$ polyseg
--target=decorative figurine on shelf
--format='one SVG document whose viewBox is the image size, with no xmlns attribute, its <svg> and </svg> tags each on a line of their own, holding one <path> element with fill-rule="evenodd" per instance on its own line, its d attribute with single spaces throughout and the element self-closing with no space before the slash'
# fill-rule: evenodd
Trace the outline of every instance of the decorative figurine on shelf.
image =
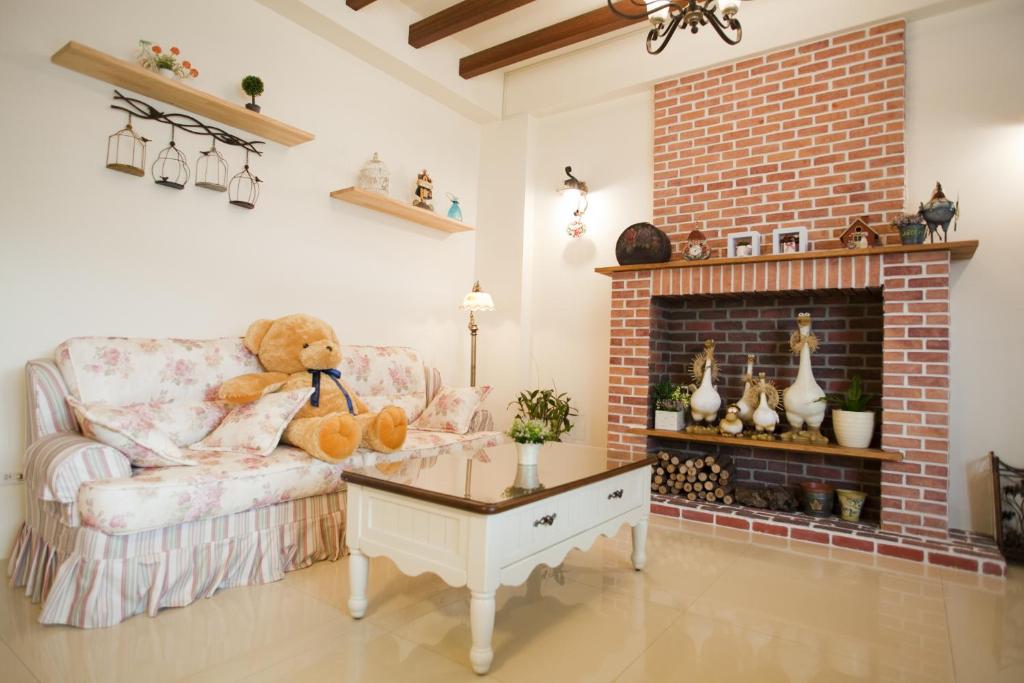
<svg viewBox="0 0 1024 683">
<path fill-rule="evenodd" d="M 947 241 L 947 235 L 950 222 L 957 218 L 953 228 L 956 232 L 959 214 L 959 201 L 953 202 L 949 200 L 943 192 L 941 184 L 938 181 L 929 202 L 920 204 L 918 214 L 926 221 L 930 235 L 930 241 L 933 242 L 938 229 L 942 228 L 942 242 Z"/>
<path fill-rule="evenodd" d="M 261 111 L 260 105 L 256 104 L 255 98 L 262 95 L 264 91 L 264 83 L 258 76 L 252 75 L 248 75 L 241 80 L 241 87 L 243 92 L 251 98 L 251 102 L 245 104 L 245 108 L 256 113 Z"/>
<path fill-rule="evenodd" d="M 839 239 L 843 246 L 849 249 L 862 249 L 872 247 L 879 246 L 880 242 L 880 237 L 878 233 L 870 227 L 866 221 L 866 217 L 862 217 L 854 220 L 851 224 L 841 235 Z"/>
<path fill-rule="evenodd" d="M 820 427 L 825 417 L 826 405 L 821 399 L 826 395 L 814 379 L 811 366 L 811 353 L 817 350 L 818 339 L 811 331 L 811 317 L 809 313 L 802 313 L 798 315 L 798 329 L 791 335 L 790 344 L 791 350 L 799 356 L 798 374 L 793 384 L 783 392 L 783 402 L 787 419 L 792 429 L 782 435 L 783 440 L 819 444 L 828 443 L 828 439 L 821 434 Z"/>
<path fill-rule="evenodd" d="M 714 385 L 718 378 L 718 365 L 714 357 L 714 351 L 715 341 L 708 339 L 705 343 L 705 350 L 697 354 L 692 361 L 691 373 L 695 383 L 691 388 L 690 409 L 693 423 L 686 428 L 687 432 L 696 433 L 713 434 L 718 432 L 713 426 L 723 401 Z M 702 421 L 707 422 L 707 426 L 700 425 Z"/>
<path fill-rule="evenodd" d="M 415 197 L 413 201 L 414 206 L 430 211 L 434 211 L 431 201 L 433 194 L 433 188 L 432 181 L 426 169 L 424 169 L 417 175 L 416 188 L 414 192 Z"/>
<path fill-rule="evenodd" d="M 774 439 L 774 431 L 779 422 L 778 408 L 780 400 L 779 393 L 772 380 L 766 380 L 765 373 L 761 372 L 753 386 L 753 393 L 756 398 L 757 406 L 753 414 L 753 423 L 757 433 L 750 438 L 768 440 Z"/>
<path fill-rule="evenodd" d="M 387 167 L 379 157 L 378 153 L 374 152 L 373 157 L 361 168 L 358 183 L 358 188 L 363 190 L 377 193 L 385 196 L 389 195 L 390 175 Z"/>
<path fill-rule="evenodd" d="M 753 368 L 755 357 L 753 354 L 748 354 L 746 372 L 744 376 L 744 389 L 741 399 L 735 404 L 738 409 L 738 413 L 741 420 L 748 425 L 752 423 L 753 413 L 757 403 L 754 393 Z"/>
<path fill-rule="evenodd" d="M 710 248 L 708 247 L 707 240 L 703 232 L 698 229 L 695 229 L 689 233 L 683 253 L 685 260 L 704 260 L 710 257 Z"/>
<path fill-rule="evenodd" d="M 458 197 L 450 193 L 446 193 L 451 203 L 447 213 L 447 217 L 453 220 L 463 222 L 463 216 Z"/>
<path fill-rule="evenodd" d="M 739 408 L 734 404 L 727 408 L 725 417 L 719 422 L 719 433 L 724 436 L 738 436 L 742 434 L 744 425 L 739 416 Z"/>
</svg>

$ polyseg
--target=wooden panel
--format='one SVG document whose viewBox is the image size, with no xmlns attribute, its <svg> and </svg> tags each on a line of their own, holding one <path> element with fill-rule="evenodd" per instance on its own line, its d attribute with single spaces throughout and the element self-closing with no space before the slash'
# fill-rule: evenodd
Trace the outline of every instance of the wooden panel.
<svg viewBox="0 0 1024 683">
<path fill-rule="evenodd" d="M 470 55 L 460 60 L 460 75 L 467 79 L 579 42 L 647 20 L 643 18 L 629 19 L 616 15 L 606 4 L 596 9 Z M 615 5 L 628 12 L 636 12 L 636 5 L 629 0 L 621 0 Z"/>
<path fill-rule="evenodd" d="M 608 275 L 621 272 L 701 267 L 717 265 L 746 264 L 764 262 L 797 261 L 832 258 L 854 257 L 875 254 L 890 254 L 946 251 L 950 252 L 951 260 L 966 260 L 972 258 L 979 244 L 977 240 L 914 245 L 898 245 L 860 249 L 841 249 L 814 251 L 792 254 L 772 254 L 750 257 L 720 258 L 697 261 L 690 261 L 682 259 L 659 263 L 603 267 L 595 268 L 595 272 Z"/>
<path fill-rule="evenodd" d="M 651 429 L 631 429 L 630 433 L 671 440 L 768 450 L 776 450 L 810 454 L 888 461 L 901 461 L 903 454 L 875 449 L 848 448 L 834 444 L 819 445 L 777 441 L 764 441 L 751 439 L 699 434 Z"/>
<path fill-rule="evenodd" d="M 346 5 L 352 9 L 357 11 L 365 7 L 376 0 L 346 0 Z"/>
<path fill-rule="evenodd" d="M 276 120 L 270 117 L 247 110 L 241 105 L 221 99 L 176 79 L 169 79 L 140 66 L 114 57 L 71 40 L 50 58 L 53 63 L 108 83 L 160 101 L 289 147 L 313 140 L 312 134 Z"/>
<path fill-rule="evenodd" d="M 409 30 L 408 41 L 411 46 L 419 48 L 534 1 L 532 0 L 464 0 L 410 25 Z"/>
<path fill-rule="evenodd" d="M 451 233 L 475 230 L 472 226 L 446 217 L 387 196 L 353 187 L 336 190 L 331 193 L 331 197 L 377 211 L 401 218 L 435 229 Z"/>
</svg>

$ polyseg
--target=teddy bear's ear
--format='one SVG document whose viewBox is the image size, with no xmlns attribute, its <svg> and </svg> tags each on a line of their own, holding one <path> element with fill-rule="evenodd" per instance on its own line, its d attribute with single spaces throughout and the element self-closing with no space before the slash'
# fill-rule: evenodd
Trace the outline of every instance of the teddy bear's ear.
<svg viewBox="0 0 1024 683">
<path fill-rule="evenodd" d="M 262 319 L 256 321 L 249 326 L 244 338 L 244 344 L 249 351 L 254 354 L 259 354 L 260 346 L 264 337 L 274 322 L 274 320 Z"/>
</svg>

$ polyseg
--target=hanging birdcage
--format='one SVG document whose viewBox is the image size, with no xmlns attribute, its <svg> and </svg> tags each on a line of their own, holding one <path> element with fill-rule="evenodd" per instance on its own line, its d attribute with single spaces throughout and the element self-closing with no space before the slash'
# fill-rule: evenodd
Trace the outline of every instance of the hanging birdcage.
<svg viewBox="0 0 1024 683">
<path fill-rule="evenodd" d="M 145 158 L 146 144 L 149 140 L 137 134 L 132 127 L 132 117 L 129 113 L 127 126 L 108 137 L 108 146 L 106 160 L 106 168 L 139 177 L 145 176 Z"/>
<path fill-rule="evenodd" d="M 216 147 L 216 141 L 214 140 L 209 150 L 200 151 L 195 174 L 195 186 L 219 192 L 227 191 L 228 173 L 228 167 L 227 162 Z"/>
<path fill-rule="evenodd" d="M 180 190 L 185 188 L 190 176 L 189 164 L 186 157 L 176 146 L 174 138 L 174 127 L 171 126 L 171 139 L 168 146 L 160 151 L 152 167 L 152 176 L 156 184 Z"/>
<path fill-rule="evenodd" d="M 248 209 L 253 209 L 259 197 L 261 180 L 251 172 L 249 165 L 249 155 L 247 150 L 246 159 L 243 171 L 232 177 L 229 187 L 229 200 L 230 204 Z"/>
</svg>

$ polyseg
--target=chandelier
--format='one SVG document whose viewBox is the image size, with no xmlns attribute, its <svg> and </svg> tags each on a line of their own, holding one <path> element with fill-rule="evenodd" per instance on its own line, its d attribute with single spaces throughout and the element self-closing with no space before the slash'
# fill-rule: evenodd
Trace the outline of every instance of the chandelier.
<svg viewBox="0 0 1024 683">
<path fill-rule="evenodd" d="M 629 0 L 625 1 L 607 0 L 609 8 L 617 15 L 630 19 L 648 18 L 653 25 L 646 38 L 646 46 L 648 53 L 656 55 L 663 51 L 677 29 L 682 25 L 689 28 L 692 33 L 696 34 L 701 26 L 710 25 L 727 44 L 734 45 L 738 44 L 742 37 L 742 28 L 736 16 L 739 10 L 741 0 Z M 630 5 L 636 7 L 636 12 L 629 12 Z"/>
</svg>

